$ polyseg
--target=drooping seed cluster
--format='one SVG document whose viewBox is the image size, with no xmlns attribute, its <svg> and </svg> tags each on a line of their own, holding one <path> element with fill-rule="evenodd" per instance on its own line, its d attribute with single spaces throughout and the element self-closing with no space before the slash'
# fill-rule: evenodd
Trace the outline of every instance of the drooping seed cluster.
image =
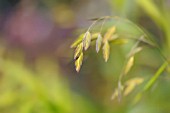
<svg viewBox="0 0 170 113">
<path fill-rule="evenodd" d="M 98 53 L 100 50 L 102 46 L 103 53 L 103 57 L 106 63 L 108 61 L 110 53 L 110 46 L 109 42 L 117 39 L 118 37 L 118 35 L 116 33 L 116 28 L 117 27 L 113 26 L 112 27 L 108 29 L 106 33 L 105 33 L 103 37 L 101 33 L 102 32 L 94 33 L 90 33 L 90 31 L 88 31 L 85 33 L 81 34 L 77 40 L 71 45 L 71 48 L 75 48 L 74 56 L 75 62 L 76 71 L 79 72 L 83 61 L 83 51 L 89 50 L 87 49 L 90 47 L 91 41 L 96 41 L 96 52 Z"/>
<path fill-rule="evenodd" d="M 98 32 L 93 33 L 90 29 L 96 22 L 96 20 L 88 29 L 85 33 L 81 34 L 77 39 L 71 46 L 71 48 L 74 48 L 75 50 L 74 54 L 75 66 L 77 72 L 79 72 L 83 62 L 84 51 L 87 51 L 91 45 L 91 41 L 95 41 L 96 47 L 96 52 L 98 53 L 101 49 L 102 48 L 103 57 L 106 63 L 108 61 L 110 54 L 110 45 L 113 44 L 126 44 L 130 39 L 131 38 L 124 37 L 120 37 L 118 32 L 117 31 L 117 26 L 115 25 L 112 26 L 107 29 L 103 34 L 102 29 Z M 143 78 L 137 77 L 131 79 L 126 81 L 124 84 L 121 83 L 123 76 L 127 75 L 129 71 L 130 71 L 134 64 L 134 59 L 136 54 L 142 50 L 143 48 L 140 44 L 140 43 L 144 43 L 152 46 L 154 45 L 149 41 L 145 39 L 146 34 L 143 34 L 145 32 L 141 32 L 142 30 L 135 25 L 136 29 L 138 29 L 142 34 L 143 35 L 142 36 L 132 39 L 136 41 L 134 45 L 131 49 L 126 58 L 123 68 L 119 77 L 118 86 L 114 92 L 112 96 L 112 99 L 115 99 L 117 96 L 119 99 L 122 92 L 124 96 L 126 96 L 133 91 L 132 90 L 135 88 L 135 87 L 143 82 Z M 105 17 L 107 18 L 98 19 L 98 20 L 107 19 L 110 17 Z M 130 21 L 124 20 L 128 22 Z M 101 29 L 103 26 L 102 24 L 102 26 Z"/>
</svg>

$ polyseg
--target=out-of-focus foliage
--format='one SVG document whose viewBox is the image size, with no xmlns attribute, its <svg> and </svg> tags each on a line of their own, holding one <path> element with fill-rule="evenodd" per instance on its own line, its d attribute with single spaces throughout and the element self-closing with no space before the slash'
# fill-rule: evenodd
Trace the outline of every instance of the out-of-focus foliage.
<svg viewBox="0 0 170 113">
<path fill-rule="evenodd" d="M 168 68 L 165 59 L 169 60 L 169 52 L 170 28 L 169 17 L 170 19 L 169 8 L 170 4 L 168 0 L 1 0 L 0 3 L 0 113 L 137 113 L 160 113 L 169 112 L 170 108 L 169 100 L 170 86 Z M 87 28 L 92 22 L 93 18 L 105 17 L 106 15 L 113 16 L 120 16 L 133 21 L 133 23 L 128 22 L 121 18 L 102 22 L 96 25 L 92 31 L 89 31 L 84 43 L 81 43 L 85 32 L 82 27 Z M 126 37 L 134 36 L 133 38 L 141 39 L 144 33 L 139 31 L 136 25 L 140 27 L 148 36 L 146 40 L 138 40 L 140 42 L 139 46 L 134 46 L 137 42 L 137 40 L 124 40 Z M 118 86 L 119 76 L 123 69 L 125 74 L 121 82 L 120 89 L 115 90 Z M 104 47 L 102 38 L 109 37 L 109 33 L 115 36 L 111 38 L 111 42 L 107 43 L 110 38 L 105 41 Z M 70 49 L 70 45 L 79 34 L 82 34 L 71 47 L 76 49 L 74 50 Z M 118 103 L 119 92 L 118 90 L 122 90 L 123 97 Z M 75 71 L 74 60 L 76 60 L 77 69 L 78 73 Z M 108 30 L 108 28 L 113 28 L 116 23 L 116 29 Z M 159 50 L 153 47 L 155 43 Z M 122 40 L 116 40 L 119 36 Z M 88 51 L 83 51 L 84 47 Z M 99 32 L 102 29 L 103 33 Z M 135 53 L 135 59 L 133 57 Z M 81 65 L 83 60 L 83 65 Z"/>
</svg>

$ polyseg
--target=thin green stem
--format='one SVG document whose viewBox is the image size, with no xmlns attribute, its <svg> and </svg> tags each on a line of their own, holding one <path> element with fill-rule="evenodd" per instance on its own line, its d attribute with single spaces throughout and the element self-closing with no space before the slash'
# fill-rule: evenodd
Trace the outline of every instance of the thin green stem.
<svg viewBox="0 0 170 113">
<path fill-rule="evenodd" d="M 106 20 L 107 19 L 104 19 L 101 26 L 100 33 L 102 32 L 103 26 Z"/>
<path fill-rule="evenodd" d="M 88 31 L 96 24 L 98 20 L 95 20 L 90 26 L 87 31 Z"/>
<path fill-rule="evenodd" d="M 142 98 L 142 94 L 146 91 L 150 89 L 158 78 L 164 71 L 168 65 L 168 62 L 164 62 L 162 65 L 153 76 L 145 85 L 141 92 L 137 94 L 135 98 L 134 99 L 133 103 L 135 104 Z"/>
<path fill-rule="evenodd" d="M 148 81 L 146 85 L 144 86 L 143 91 L 146 91 L 151 88 L 152 84 L 153 85 L 160 75 L 161 75 L 168 65 L 168 63 L 166 62 L 163 64 L 162 65 L 157 71 L 152 78 Z"/>
</svg>

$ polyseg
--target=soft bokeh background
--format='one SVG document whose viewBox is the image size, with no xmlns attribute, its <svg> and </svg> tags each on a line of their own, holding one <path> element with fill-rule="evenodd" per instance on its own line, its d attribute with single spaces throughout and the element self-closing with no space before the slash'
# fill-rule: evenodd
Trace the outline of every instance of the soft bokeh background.
<svg viewBox="0 0 170 113">
<path fill-rule="evenodd" d="M 164 21 L 156 10 L 158 9 L 164 13 L 168 19 L 169 18 L 170 4 L 170 0 L 0 0 L 0 113 L 168 113 L 170 110 L 170 78 L 167 72 L 164 72 L 154 84 L 152 88 L 144 94 L 141 100 L 137 104 L 132 104 L 132 100 L 137 93 L 141 89 L 143 84 L 137 87 L 135 91 L 128 96 L 123 98 L 121 102 L 115 100 L 111 101 L 111 96 L 117 86 L 118 77 L 122 68 L 126 54 L 125 50 L 126 46 L 115 45 L 111 47 L 111 55 L 108 63 L 105 63 L 102 57 L 102 53 L 96 54 L 94 46 L 86 53 L 82 68 L 78 74 L 75 70 L 73 56 L 73 51 L 70 47 L 71 43 L 75 40 L 77 36 L 83 32 L 92 23 L 88 19 L 110 15 L 113 16 L 120 16 L 131 20 L 146 30 L 156 41 L 165 54 L 169 54 L 168 52 L 167 41 L 169 37 L 168 27 L 164 28 L 164 24 L 170 25 L 169 19 L 168 21 Z M 153 48 L 146 47 L 143 52 L 138 54 L 131 72 L 128 74 L 127 79 L 135 77 L 143 77 L 147 81 L 156 71 L 163 61 L 161 55 Z"/>
</svg>

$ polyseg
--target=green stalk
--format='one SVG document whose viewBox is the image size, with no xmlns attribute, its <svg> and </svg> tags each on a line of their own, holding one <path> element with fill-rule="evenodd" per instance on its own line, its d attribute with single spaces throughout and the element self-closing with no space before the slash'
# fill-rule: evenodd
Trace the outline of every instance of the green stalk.
<svg viewBox="0 0 170 113">
<path fill-rule="evenodd" d="M 165 34 L 166 39 L 165 39 L 166 41 L 163 49 L 165 50 L 163 50 L 168 56 L 168 57 L 170 56 L 168 52 L 169 52 L 170 48 L 170 25 L 169 18 L 170 20 L 169 12 L 167 15 L 167 10 L 162 10 L 157 7 L 153 0 L 136 0 L 139 6 L 141 6 L 141 7 L 148 15 L 149 16 L 150 16 L 155 23 L 160 26 L 161 30 L 162 28 Z"/>
<path fill-rule="evenodd" d="M 157 71 L 154 75 L 147 83 L 144 87 L 143 91 L 146 91 L 151 88 L 151 87 L 155 82 L 160 75 L 161 75 L 168 65 L 168 64 L 166 61 Z"/>
<path fill-rule="evenodd" d="M 153 76 L 146 84 L 141 92 L 137 94 L 135 98 L 134 99 L 133 104 L 135 104 L 142 98 L 142 94 L 146 91 L 150 89 L 158 78 L 163 72 L 166 68 L 168 66 L 168 62 L 163 63 L 162 65 Z"/>
</svg>

